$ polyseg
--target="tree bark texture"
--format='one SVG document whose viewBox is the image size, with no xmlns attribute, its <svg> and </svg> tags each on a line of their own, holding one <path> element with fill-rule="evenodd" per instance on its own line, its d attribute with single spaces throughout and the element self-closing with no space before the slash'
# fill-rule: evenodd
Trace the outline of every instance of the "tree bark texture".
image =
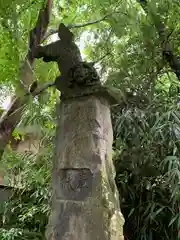
<svg viewBox="0 0 180 240">
<path fill-rule="evenodd" d="M 90 96 L 77 97 L 75 100 L 66 100 L 62 101 L 59 107 L 55 155 L 53 165 L 53 186 L 52 209 L 47 228 L 46 235 L 46 240 L 123 240 L 123 229 L 124 219 L 120 210 L 118 193 L 114 179 L 115 177 L 115 171 L 112 159 L 112 148 L 113 136 L 110 112 L 110 106 L 104 97 Z"/>
</svg>

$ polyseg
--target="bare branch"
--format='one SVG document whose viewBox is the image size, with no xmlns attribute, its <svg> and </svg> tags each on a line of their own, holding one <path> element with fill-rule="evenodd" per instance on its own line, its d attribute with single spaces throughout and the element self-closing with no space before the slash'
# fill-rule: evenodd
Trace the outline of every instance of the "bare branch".
<svg viewBox="0 0 180 240">
<path fill-rule="evenodd" d="M 75 25 L 71 24 L 70 24 L 66 26 L 70 29 L 76 28 L 80 28 L 88 26 L 99 23 L 105 20 L 109 17 L 113 15 L 113 14 L 120 13 L 125 15 L 128 16 L 128 14 L 122 12 L 116 11 L 117 12 L 113 12 L 108 14 L 101 18 L 97 20 L 91 21 L 86 23 L 78 24 Z M 50 29 L 44 37 L 44 40 L 43 38 L 42 42 L 46 40 L 49 37 L 54 34 L 58 33 L 58 29 Z"/>
<path fill-rule="evenodd" d="M 93 21 L 91 21 L 87 23 L 74 25 L 73 24 L 69 24 L 67 27 L 70 29 L 77 28 L 85 27 L 91 25 L 101 22 L 108 18 L 109 16 L 113 14 L 113 13 L 109 14 L 108 14 L 103 17 L 100 19 Z"/>
<path fill-rule="evenodd" d="M 54 86 L 55 84 L 55 82 L 49 82 L 45 84 L 44 85 L 39 87 L 40 88 L 35 89 L 35 91 L 31 93 L 29 92 L 28 92 L 24 94 L 24 98 L 26 98 L 31 95 L 32 97 L 36 96 L 40 94 L 50 87 Z M 12 117 L 19 112 L 21 112 L 24 107 L 24 105 L 22 105 L 20 106 L 13 111 L 11 111 L 8 110 L 3 112 L 1 116 L 0 117 L 0 127 L 4 117 L 7 113 L 9 111 L 9 112 L 8 117 L 8 118 Z M 16 104 L 17 99 L 15 96 L 11 102 L 11 106 L 14 106 L 15 102 Z"/>
<path fill-rule="evenodd" d="M 110 54 L 112 53 L 108 52 L 94 62 L 94 64 L 95 64 L 104 60 L 107 56 L 112 55 Z"/>
<path fill-rule="evenodd" d="M 36 96 L 40 94 L 50 87 L 51 87 L 55 85 L 55 82 L 49 82 L 40 87 L 35 90 L 32 94 L 34 96 Z"/>
</svg>

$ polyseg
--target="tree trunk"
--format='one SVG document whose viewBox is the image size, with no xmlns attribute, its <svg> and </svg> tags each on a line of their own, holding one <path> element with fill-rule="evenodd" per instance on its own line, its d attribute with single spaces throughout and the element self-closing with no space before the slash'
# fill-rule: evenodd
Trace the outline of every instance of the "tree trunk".
<svg viewBox="0 0 180 240">
<path fill-rule="evenodd" d="M 92 95 L 88 96 L 78 97 L 73 100 L 63 100 L 59 107 L 55 154 L 53 166 L 53 187 L 52 210 L 46 233 L 46 240 L 123 240 L 123 229 L 124 219 L 120 211 L 118 193 L 114 179 L 115 175 L 115 171 L 112 160 L 112 146 L 113 136 L 110 113 L 110 107 L 108 101 L 103 97 L 97 97 Z"/>
<path fill-rule="evenodd" d="M 21 69 L 20 78 L 22 87 L 24 86 L 27 88 L 33 81 L 33 76 L 32 67 L 35 59 L 34 57 L 34 53 L 37 47 L 44 38 L 49 22 L 50 14 L 51 14 L 52 2 L 54 0 L 48 0 L 46 5 L 43 4 L 43 8 L 40 10 L 35 28 L 30 31 L 29 36 L 29 45 L 28 52 Z M 28 97 L 20 97 L 14 96 L 8 109 L 0 118 L 0 159 L 1 159 L 7 144 L 11 140 L 12 136 L 12 133 L 16 127 L 19 122 L 20 121 L 24 106 L 27 103 Z"/>
<path fill-rule="evenodd" d="M 20 120 L 23 107 L 25 103 L 25 100 L 23 105 L 23 100 L 19 98 L 13 98 L 9 107 L 7 111 L 3 113 L 0 119 L 0 160 L 3 155 L 6 146 L 11 139 L 12 137 L 12 133 Z"/>
</svg>

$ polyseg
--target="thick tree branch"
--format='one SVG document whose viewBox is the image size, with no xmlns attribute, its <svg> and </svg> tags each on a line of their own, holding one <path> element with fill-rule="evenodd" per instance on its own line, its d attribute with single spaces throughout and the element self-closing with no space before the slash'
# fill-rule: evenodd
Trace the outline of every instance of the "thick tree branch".
<svg viewBox="0 0 180 240">
<path fill-rule="evenodd" d="M 29 36 L 29 48 L 27 56 L 28 61 L 29 59 L 30 65 L 34 60 L 34 52 L 39 44 L 40 44 L 47 30 L 48 25 L 49 23 L 51 11 L 52 5 L 52 0 L 48 0 L 46 5 L 45 8 L 41 9 L 39 12 L 38 18 L 36 24 L 36 26 L 30 31 Z"/>
<path fill-rule="evenodd" d="M 33 81 L 33 76 L 32 67 L 35 59 L 34 58 L 34 52 L 42 40 L 46 32 L 49 22 L 53 0 L 45 0 L 45 6 L 43 3 L 43 7 L 39 12 L 38 18 L 34 29 L 31 30 L 29 34 L 29 46 L 28 50 L 27 55 L 22 66 L 20 76 L 20 82 L 24 84 L 24 85 L 28 87 Z M 28 99 L 27 97 L 18 97 L 14 96 L 8 109 L 1 117 L 0 120 L 0 160 L 4 152 L 6 146 L 11 139 L 12 137 L 12 133 L 21 119 L 21 115 L 23 111 L 23 108 L 26 103 Z"/>
<path fill-rule="evenodd" d="M 27 88 L 32 84 L 33 80 L 33 65 L 35 60 L 34 56 L 38 45 L 40 44 L 43 39 L 45 34 L 46 34 L 47 28 L 48 27 L 51 13 L 52 3 L 53 0 L 45 0 L 46 5 L 45 6 L 45 7 L 40 10 L 39 13 L 35 27 L 29 32 L 29 43 L 27 55 L 26 55 L 24 63 L 22 65 L 20 73 L 20 81 L 22 84 L 22 88 L 23 86 Z"/>
</svg>

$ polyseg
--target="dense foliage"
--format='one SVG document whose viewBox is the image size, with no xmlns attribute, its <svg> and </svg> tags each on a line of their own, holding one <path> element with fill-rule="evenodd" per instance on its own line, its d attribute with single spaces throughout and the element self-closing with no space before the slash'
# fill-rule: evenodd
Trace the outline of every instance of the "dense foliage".
<svg viewBox="0 0 180 240">
<path fill-rule="evenodd" d="M 85 59 L 95 61 L 102 79 L 107 84 L 121 89 L 128 96 L 124 103 L 112 109 L 114 136 L 114 159 L 117 172 L 116 182 L 119 190 L 122 211 L 125 217 L 125 236 L 127 240 L 177 239 L 180 234 L 180 214 L 179 210 L 180 194 L 180 127 L 179 86 L 178 69 L 180 73 L 179 57 L 180 53 L 179 43 L 180 21 L 180 1 L 137 0 L 119 1 L 81 0 L 83 1 L 54 1 L 49 29 L 56 29 L 60 21 L 71 26 Z M 30 98 L 23 110 L 23 116 L 13 133 L 13 137 L 22 141 L 29 132 L 41 139 L 40 149 L 38 153 L 18 153 L 13 151 L 9 144 L 0 164 L 0 170 L 4 171 L 7 183 L 21 188 L 6 205 L 1 208 L 1 219 L 0 238 L 5 240 L 28 239 L 42 239 L 49 211 L 50 175 L 54 144 L 56 112 L 56 105 L 59 93 L 50 88 L 37 97 Z M 27 51 L 29 32 L 35 24 L 39 10 L 42 6 L 43 1 L 26 1 L 22 0 L 0 2 L 0 55 L 1 77 L 0 82 L 1 100 L 14 94 L 20 95 L 21 89 L 19 82 L 21 74 L 21 65 L 25 58 Z M 46 65 L 39 59 L 32 70 L 34 79 L 37 79 L 39 84 L 43 84 L 54 79 L 57 74 L 57 69 L 55 65 L 50 63 Z M 44 43 L 57 39 L 51 36 Z M 87 26 L 77 27 L 78 24 Z"/>
<path fill-rule="evenodd" d="M 123 213 L 126 218 L 125 231 L 129 239 L 176 239 L 179 227 L 179 203 L 180 199 L 179 182 L 180 178 L 179 143 L 180 130 L 179 125 L 180 119 L 179 108 L 175 107 L 170 109 L 166 101 L 166 106 L 157 107 L 157 102 L 143 111 L 137 108 L 130 108 L 121 110 L 117 117 L 116 124 L 113 129 L 116 135 L 115 148 L 115 157 L 114 157 L 117 173 L 117 184 L 121 197 L 121 205 Z"/>
</svg>

